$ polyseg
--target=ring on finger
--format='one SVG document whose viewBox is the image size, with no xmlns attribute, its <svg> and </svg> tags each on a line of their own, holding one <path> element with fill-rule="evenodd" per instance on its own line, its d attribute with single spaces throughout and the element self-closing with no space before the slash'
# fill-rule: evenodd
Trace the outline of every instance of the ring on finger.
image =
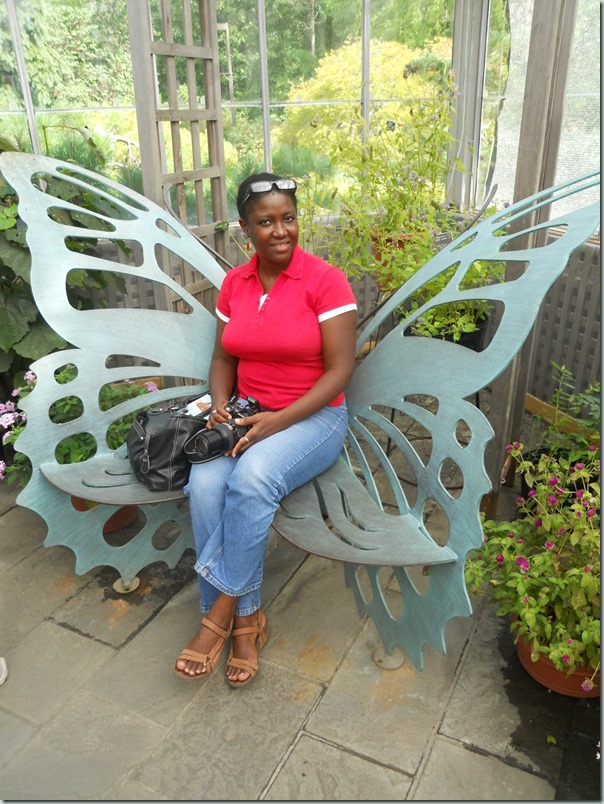
<svg viewBox="0 0 604 804">
<path fill-rule="evenodd" d="M 247 436 L 243 436 L 242 439 L 246 441 L 246 443 L 250 444 L 250 440 Z"/>
</svg>

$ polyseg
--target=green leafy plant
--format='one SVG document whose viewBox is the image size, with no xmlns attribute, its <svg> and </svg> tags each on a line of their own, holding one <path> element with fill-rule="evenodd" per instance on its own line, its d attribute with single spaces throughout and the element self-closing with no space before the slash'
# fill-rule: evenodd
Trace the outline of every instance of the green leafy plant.
<svg viewBox="0 0 604 804">
<path fill-rule="evenodd" d="M 2 443 L 4 447 L 13 446 L 26 425 L 26 415 L 19 407 L 19 401 L 25 398 L 33 390 L 36 380 L 34 372 L 28 370 L 23 376 L 23 384 L 14 389 L 8 402 L 0 403 L 0 428 L 3 432 Z M 151 381 L 141 383 L 125 380 L 120 382 L 108 384 L 102 387 L 99 393 L 99 408 L 104 411 L 109 410 L 122 402 L 157 390 L 157 385 Z M 78 433 L 65 438 L 57 446 L 55 455 L 58 463 L 63 464 L 81 462 L 93 456 L 96 451 L 96 445 L 93 437 L 87 433 Z M 0 461 L 0 480 L 6 480 L 8 486 L 16 485 L 25 486 L 31 475 L 31 465 L 26 455 L 18 451 L 14 451 L 11 461 Z M 53 404 L 49 412 L 49 418 L 53 423 L 60 424 L 79 418 L 83 412 L 82 400 L 74 395 L 67 395 Z M 131 413 L 112 422 L 107 431 L 107 446 L 115 450 L 125 442 L 135 414 Z M 58 384 L 67 384 L 76 378 L 76 368 L 71 364 L 67 364 L 55 374 L 55 378 Z"/>
</svg>

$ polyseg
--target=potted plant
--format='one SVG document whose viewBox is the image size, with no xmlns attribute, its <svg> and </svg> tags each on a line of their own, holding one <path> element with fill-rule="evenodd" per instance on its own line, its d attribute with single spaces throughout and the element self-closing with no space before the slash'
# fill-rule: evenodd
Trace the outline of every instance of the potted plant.
<svg viewBox="0 0 604 804">
<path fill-rule="evenodd" d="M 574 696 L 599 696 L 600 638 L 600 459 L 599 436 L 590 429 L 595 424 L 590 418 L 588 428 L 577 426 L 574 433 L 568 433 L 569 418 L 555 407 L 554 424 L 545 431 L 548 439 L 541 450 L 527 455 L 519 441 L 506 448 L 516 465 L 515 472 L 525 483 L 526 491 L 518 497 L 516 517 L 509 521 L 483 521 L 484 544 L 466 563 L 466 582 L 470 592 L 487 594 L 498 606 L 497 615 L 509 618 L 521 663 L 536 679 L 555 691 Z M 596 383 L 583 394 L 572 394 L 573 406 L 586 396 L 594 397 Z"/>
<path fill-rule="evenodd" d="M 25 486 L 31 476 L 31 465 L 26 455 L 11 448 L 26 425 L 26 416 L 19 408 L 18 403 L 31 392 L 37 380 L 33 371 L 27 371 L 23 376 L 23 385 L 15 388 L 12 392 L 10 401 L 0 402 L 0 427 L 3 447 L 13 452 L 10 457 L 5 454 L 5 460 L 0 460 L 0 480 L 5 480 L 8 486 Z M 109 410 L 125 400 L 158 390 L 153 380 L 141 383 L 127 380 L 103 386 L 99 395 L 100 410 Z M 56 456 L 58 463 L 63 464 L 85 461 L 94 455 L 96 447 L 93 437 L 85 432 L 66 437 L 57 445 Z M 74 420 L 82 414 L 82 401 L 76 396 L 67 395 L 51 406 L 49 417 L 52 422 L 59 424 Z M 114 420 L 108 429 L 108 446 L 113 450 L 124 444 L 135 414 L 133 413 Z M 137 513 L 137 506 L 125 506 L 107 521 L 103 532 L 109 532 L 124 527 L 133 521 Z M 77 376 L 73 364 L 66 364 L 56 375 L 56 381 L 60 384 L 67 384 Z M 96 504 L 90 501 L 73 498 L 72 503 L 77 510 L 86 510 Z"/>
</svg>

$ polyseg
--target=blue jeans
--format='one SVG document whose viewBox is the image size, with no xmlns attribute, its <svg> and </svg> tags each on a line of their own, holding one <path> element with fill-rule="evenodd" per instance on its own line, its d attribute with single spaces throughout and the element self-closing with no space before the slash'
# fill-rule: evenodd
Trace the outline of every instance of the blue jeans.
<svg viewBox="0 0 604 804">
<path fill-rule="evenodd" d="M 342 452 L 348 421 L 346 404 L 340 406 L 326 407 L 309 417 L 257 443 L 235 458 L 222 456 L 206 463 L 192 465 L 189 482 L 184 490 L 189 497 L 197 560 L 195 567 L 199 579 L 201 611 L 207 614 L 220 592 L 238 598 L 236 614 L 242 616 L 249 615 L 259 608 L 265 549 L 272 520 L 282 498 L 331 466 Z"/>
</svg>

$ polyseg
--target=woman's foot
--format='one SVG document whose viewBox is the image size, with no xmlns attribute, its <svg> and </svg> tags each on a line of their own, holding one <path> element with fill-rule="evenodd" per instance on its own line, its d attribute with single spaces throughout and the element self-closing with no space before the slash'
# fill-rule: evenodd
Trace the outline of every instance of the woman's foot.
<svg viewBox="0 0 604 804">
<path fill-rule="evenodd" d="M 232 643 L 227 665 L 226 677 L 229 684 L 234 687 L 243 686 L 254 678 L 258 670 L 258 652 L 267 642 L 269 635 L 267 618 L 260 610 L 250 615 L 234 617 L 231 635 Z"/>
<path fill-rule="evenodd" d="M 232 629 L 236 598 L 232 598 L 221 594 L 207 616 L 203 618 L 199 632 L 193 637 L 182 652 L 175 665 L 174 672 L 181 677 L 191 679 L 199 678 L 213 671 Z"/>
</svg>

